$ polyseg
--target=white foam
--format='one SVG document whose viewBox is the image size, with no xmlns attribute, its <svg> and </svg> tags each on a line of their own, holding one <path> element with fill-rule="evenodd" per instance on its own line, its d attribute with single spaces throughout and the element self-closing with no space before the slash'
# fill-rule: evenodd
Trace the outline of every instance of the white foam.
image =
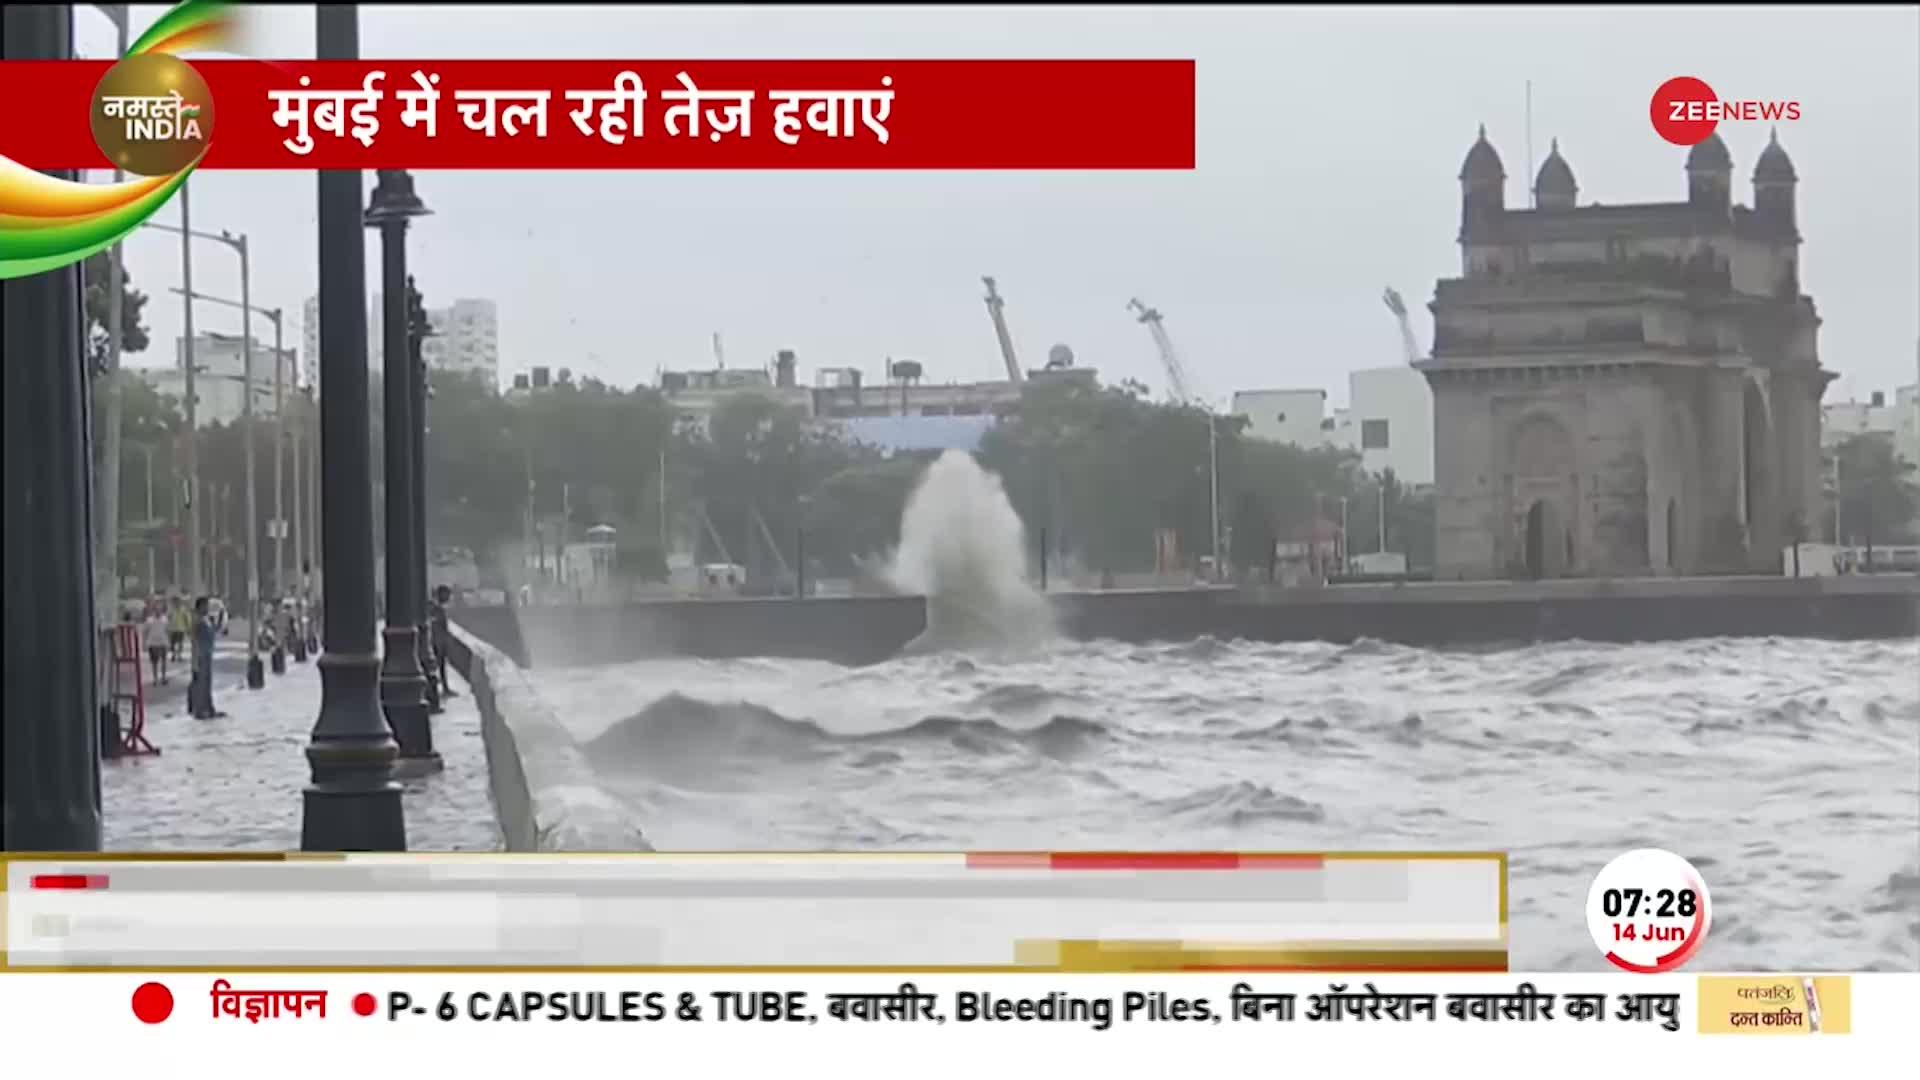
<svg viewBox="0 0 1920 1080">
<path fill-rule="evenodd" d="M 886 573 L 895 589 L 927 596 L 927 632 L 914 643 L 917 648 L 990 648 L 1034 645 L 1052 636 L 1054 629 L 1049 604 L 1027 581 L 1025 529 L 1005 493 L 999 477 L 981 468 L 970 453 L 949 449 L 925 470 L 908 500 L 903 515 L 900 542 Z"/>
</svg>

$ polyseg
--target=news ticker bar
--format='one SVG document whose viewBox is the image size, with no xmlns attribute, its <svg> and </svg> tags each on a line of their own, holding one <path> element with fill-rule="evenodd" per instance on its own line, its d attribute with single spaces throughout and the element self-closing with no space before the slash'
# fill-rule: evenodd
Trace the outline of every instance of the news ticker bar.
<svg viewBox="0 0 1920 1080">
<path fill-rule="evenodd" d="M 351 61 L 192 59 L 209 101 L 194 119 L 205 127 L 207 154 L 200 167 L 216 169 L 1192 169 L 1195 165 L 1195 63 L 1190 60 L 825 60 L 818 61 L 412 60 Z M 113 65 L 105 61 L 0 63 L 0 94 L 35 107 L 10 113 L 0 153 L 36 169 L 107 168 L 113 165 L 96 141 L 97 125 L 109 123 L 124 139 L 150 143 L 163 137 L 144 106 L 157 101 L 171 124 L 176 118 L 164 95 L 101 98 L 98 88 Z M 125 112 L 134 100 L 142 104 L 140 117 Z"/>
<path fill-rule="evenodd" d="M 115 1015 L 176 1028 L 226 1027 L 291 1033 L 344 1022 L 364 1032 L 369 1021 L 431 1029 L 471 1023 L 644 1024 L 660 1028 L 750 1024 L 821 1024 L 871 1028 L 918 1024 L 1084 1026 L 1228 1024 L 1320 1030 L 1353 1026 L 1404 1032 L 1432 1024 L 1454 1032 L 1555 1027 L 1593 1034 L 1849 1035 L 1857 1029 L 1855 976 L 1784 974 L 1669 976 L 1530 974 L 1313 978 L 1253 973 L 1168 976 L 961 977 L 935 973 L 912 976 L 682 976 L 648 979 L 600 975 L 401 976 L 231 972 L 219 975 L 153 974 L 81 979 L 126 997 L 116 1010 L 86 1009 L 96 1025 Z M 1879 1000 L 1920 1001 L 1920 977 L 1862 976 Z M 0 1001 L 28 980 L 23 977 L 0 979 Z M 41 992 L 75 985 L 64 979 Z"/>
<path fill-rule="evenodd" d="M 1201 969 L 1498 971 L 1507 968 L 1506 863 L 1504 855 L 958 853 L 889 855 L 651 854 L 592 856 L 438 855 L 265 855 L 255 858 L 6 858 L 2 960 L 11 969 L 215 968 L 571 969 L 1164 971 Z"/>
</svg>

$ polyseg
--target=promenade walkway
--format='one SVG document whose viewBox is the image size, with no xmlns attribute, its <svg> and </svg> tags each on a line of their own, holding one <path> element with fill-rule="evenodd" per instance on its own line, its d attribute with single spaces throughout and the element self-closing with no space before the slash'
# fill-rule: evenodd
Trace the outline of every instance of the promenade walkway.
<svg viewBox="0 0 1920 1080">
<path fill-rule="evenodd" d="M 186 712 L 186 672 L 176 669 L 168 685 L 147 687 L 147 735 L 161 753 L 157 756 L 106 760 L 102 762 L 103 846 L 110 851 L 286 851 L 299 849 L 303 790 L 310 776 L 304 750 L 319 710 L 321 687 L 316 665 L 289 662 L 284 676 L 269 675 L 262 691 L 245 689 L 245 637 L 220 642 L 215 658 L 215 705 L 228 714 L 215 720 L 196 721 Z M 404 807 L 410 849 L 418 851 L 483 851 L 499 849 L 499 836 L 490 799 L 479 717 L 469 690 L 454 674 L 455 696 L 433 720 L 435 746 L 446 766 L 441 773 L 404 782 Z"/>
</svg>

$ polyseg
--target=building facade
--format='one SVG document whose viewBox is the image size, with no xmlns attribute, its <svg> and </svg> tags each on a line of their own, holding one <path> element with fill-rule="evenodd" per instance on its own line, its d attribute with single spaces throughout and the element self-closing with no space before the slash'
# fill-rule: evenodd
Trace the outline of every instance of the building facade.
<svg viewBox="0 0 1920 1080">
<path fill-rule="evenodd" d="M 1349 406 L 1335 411 L 1328 424 L 1328 444 L 1360 454 L 1362 468 L 1375 476 L 1390 470 L 1401 484 L 1420 490 L 1434 484 L 1433 396 L 1425 375 L 1415 367 L 1401 366 L 1351 372 L 1349 376 Z"/>
<path fill-rule="evenodd" d="M 1823 406 L 1822 449 L 1830 449 L 1856 436 L 1873 435 L 1894 442 L 1902 427 L 1903 413 L 1911 410 L 1913 388 L 1903 388 L 1898 392 L 1910 400 L 1888 403 L 1883 392 L 1873 392 L 1867 401 L 1853 400 L 1830 402 Z"/>
<path fill-rule="evenodd" d="M 244 413 L 246 376 L 242 337 L 207 332 L 195 334 L 195 423 L 197 427 L 236 423 Z M 253 351 L 253 410 L 257 419 L 272 419 L 276 408 L 274 348 L 255 340 Z M 142 376 L 156 391 L 180 401 L 183 414 L 186 395 L 186 339 L 176 338 L 176 362 L 171 368 L 145 369 Z M 297 352 L 286 348 L 280 353 L 280 395 L 290 398 L 297 391 Z"/>
<path fill-rule="evenodd" d="M 498 305 L 486 299 L 457 299 L 451 306 L 427 309 L 428 322 L 435 332 L 422 343 L 422 355 L 431 370 L 448 370 L 472 374 L 497 390 L 499 386 Z M 311 383 L 317 386 L 320 369 L 318 297 L 308 297 L 303 308 L 303 366 Z M 369 373 L 377 380 L 384 367 L 384 293 L 375 292 L 367 316 Z"/>
<path fill-rule="evenodd" d="M 1730 570 L 1777 573 L 1781 549 L 1820 507 L 1820 402 L 1831 374 L 1820 368 L 1816 340 L 1820 319 L 1800 285 L 1795 170 L 1776 138 L 1755 162 L 1753 207 L 1732 203 L 1733 161 L 1717 134 L 1693 147 L 1686 158 L 1684 202 L 1579 206 L 1573 172 L 1555 144 L 1535 179 L 1535 207 L 1507 208 L 1503 163 L 1482 129 L 1462 168 L 1461 275 L 1436 285 L 1434 355 L 1420 364 L 1434 395 L 1437 577 L 1452 579 L 1701 573 Z"/>
<path fill-rule="evenodd" d="M 434 333 L 422 343 L 422 355 L 431 370 L 463 373 L 479 379 L 489 388 L 500 389 L 497 305 L 492 300 L 462 298 L 443 308 L 430 308 L 427 314 Z"/>
<path fill-rule="evenodd" d="M 790 350 L 780 351 L 770 370 L 746 368 L 664 372 L 661 381 L 662 392 L 678 411 L 682 420 L 702 427 L 721 402 L 735 394 L 754 393 L 773 400 L 825 425 L 849 421 L 956 419 L 956 424 L 932 423 L 910 430 L 897 424 L 871 424 L 861 429 L 901 448 L 942 446 L 977 439 L 995 419 L 1019 406 L 1023 384 L 1005 380 L 958 383 L 925 383 L 919 375 L 893 376 L 879 383 L 868 382 L 859 368 L 835 367 L 817 369 L 813 387 L 799 384 L 796 355 Z M 1025 380 L 1035 383 L 1068 383 L 1097 387 L 1097 372 L 1090 367 L 1054 366 L 1029 372 Z M 892 371 L 916 372 L 918 367 L 893 366 Z M 537 377 L 525 389 L 538 389 Z M 521 389 L 516 375 L 516 394 Z"/>
<path fill-rule="evenodd" d="M 1331 425 L 1327 425 L 1326 391 L 1319 389 L 1269 389 L 1236 391 L 1230 405 L 1232 415 L 1246 420 L 1245 433 L 1250 437 L 1308 447 L 1318 446 L 1330 442 Z"/>
<path fill-rule="evenodd" d="M 1362 469 L 1375 475 L 1391 470 L 1402 484 L 1421 489 L 1433 483 L 1433 403 L 1426 376 L 1417 368 L 1402 366 L 1350 372 L 1348 406 L 1327 411 L 1327 392 L 1315 389 L 1237 391 L 1232 398 L 1232 415 L 1247 420 L 1246 432 L 1249 437 L 1290 444 L 1308 449 L 1326 447 L 1352 451 L 1360 456 Z"/>
</svg>

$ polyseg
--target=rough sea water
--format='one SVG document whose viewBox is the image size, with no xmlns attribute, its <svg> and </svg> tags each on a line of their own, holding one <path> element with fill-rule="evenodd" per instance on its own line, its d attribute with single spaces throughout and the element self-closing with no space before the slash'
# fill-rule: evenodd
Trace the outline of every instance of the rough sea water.
<svg viewBox="0 0 1920 1080">
<path fill-rule="evenodd" d="M 1584 925 L 1584 902 L 1594 874 L 1616 854 L 1635 847 L 1668 847 L 1699 865 L 1714 895 L 1714 923 L 1697 966 L 1706 969 L 1915 970 L 1920 951 L 1920 643 L 1718 639 L 1643 645 L 1559 643 L 1498 650 L 1430 650 L 1375 643 L 1274 645 L 1206 640 L 1151 646 L 1053 640 L 1016 618 L 1017 639 L 962 651 L 938 648 L 862 669 L 790 660 L 670 661 L 533 672 L 613 792 L 624 798 L 659 849 L 1019 849 L 1504 850 L 1510 853 L 1512 964 L 1520 970 L 1598 970 L 1605 966 Z M 1020 538 L 999 536 L 1000 522 L 976 557 L 919 562 L 935 613 L 956 583 L 938 568 L 970 567 L 959 588 L 975 589 L 996 556 L 1018 577 Z M 910 509 L 901 562 L 950 544 L 952 536 L 916 535 Z M 968 498 L 986 491 L 957 464 L 938 488 Z M 964 538 L 966 515 L 929 513 L 924 519 Z"/>
</svg>

